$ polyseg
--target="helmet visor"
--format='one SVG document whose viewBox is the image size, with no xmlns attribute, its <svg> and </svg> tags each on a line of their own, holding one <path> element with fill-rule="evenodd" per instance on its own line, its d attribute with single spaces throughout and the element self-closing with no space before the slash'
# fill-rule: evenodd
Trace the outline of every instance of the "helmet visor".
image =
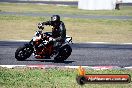
<svg viewBox="0 0 132 88">
<path fill-rule="evenodd" d="M 57 21 L 57 17 L 56 16 L 52 16 L 54 17 L 51 17 L 51 21 Z"/>
</svg>

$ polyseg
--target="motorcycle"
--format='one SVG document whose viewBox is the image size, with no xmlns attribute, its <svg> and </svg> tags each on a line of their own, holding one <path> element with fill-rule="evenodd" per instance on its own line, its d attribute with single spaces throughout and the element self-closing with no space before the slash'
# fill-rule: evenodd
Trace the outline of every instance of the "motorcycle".
<svg viewBox="0 0 132 88">
<path fill-rule="evenodd" d="M 72 43 L 72 37 L 66 37 L 65 41 L 60 43 L 57 47 L 54 47 L 54 42 L 49 40 L 53 39 L 52 38 L 51 35 L 52 37 L 52 33 L 50 32 L 43 32 L 44 28 L 44 26 L 40 26 L 42 27 L 38 27 L 38 29 L 29 43 L 25 44 L 24 45 L 24 46 L 17 48 L 16 52 L 15 53 L 15 58 L 19 61 L 23 61 L 30 57 L 32 54 L 36 57 L 34 58 L 43 59 L 49 59 L 54 58 L 54 61 L 57 62 L 62 62 L 68 58 L 71 54 L 72 50 L 71 46 L 68 44 Z"/>
</svg>

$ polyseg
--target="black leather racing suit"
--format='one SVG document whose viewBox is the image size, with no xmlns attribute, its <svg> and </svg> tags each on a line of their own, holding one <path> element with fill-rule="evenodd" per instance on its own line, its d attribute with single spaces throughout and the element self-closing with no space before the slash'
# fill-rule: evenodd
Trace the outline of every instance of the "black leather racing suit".
<svg viewBox="0 0 132 88">
<path fill-rule="evenodd" d="M 56 22 L 50 21 L 46 21 L 48 22 L 43 22 L 42 25 L 48 25 L 53 26 L 52 31 L 52 38 L 54 38 L 56 42 L 61 42 L 62 44 L 65 40 L 66 36 L 66 29 L 64 23 L 62 21 Z M 55 46 L 59 46 L 57 45 L 59 44 L 55 45 Z"/>
</svg>

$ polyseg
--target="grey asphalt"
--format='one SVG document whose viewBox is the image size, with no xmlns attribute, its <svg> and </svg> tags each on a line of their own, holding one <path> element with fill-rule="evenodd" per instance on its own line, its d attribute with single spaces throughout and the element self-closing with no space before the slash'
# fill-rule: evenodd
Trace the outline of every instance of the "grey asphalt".
<svg viewBox="0 0 132 88">
<path fill-rule="evenodd" d="M 81 15 L 77 14 L 79 15 L 71 14 L 57 14 L 60 15 L 62 17 L 76 18 L 90 19 L 110 19 L 123 20 L 132 20 L 132 16 L 109 16 L 101 15 L 103 16 L 99 15 Z M 26 12 L 23 13 L 19 12 L 0 12 L 1 15 L 12 15 L 23 16 L 27 16 L 40 17 L 50 17 L 54 14 L 46 13 L 40 13 Z"/>
<path fill-rule="evenodd" d="M 78 65 L 97 66 L 107 65 L 117 66 L 121 66 L 123 67 L 128 66 L 132 66 L 132 45 L 125 45 L 107 44 L 78 44 L 78 43 L 71 45 L 73 51 L 70 57 L 63 63 L 54 63 L 53 59 L 40 60 L 36 59 L 32 56 L 25 61 L 17 61 L 14 56 L 15 52 L 15 51 L 18 47 L 23 45 L 23 44 L 27 42 L 14 42 L 4 41 L 0 41 L 0 65 L 20 65 L 37 64 L 54 65 L 71 65 L 69 66 Z M 122 20 L 128 19 L 132 20 L 132 16 L 101 16 L 85 15 L 81 15 L 63 14 L 59 14 L 63 17 L 80 18 L 97 19 L 124 19 Z M 41 13 L 25 13 L 7 12 L 0 12 L 0 14 L 9 15 L 14 15 L 31 16 L 40 16 L 44 17 L 45 16 L 49 17 L 53 14 Z M 10 1 L 8 0 L 0 0 L 0 2 L 6 1 Z M 12 1 L 14 0 L 9 0 Z"/>
<path fill-rule="evenodd" d="M 132 45 L 113 44 L 96 44 L 84 43 L 78 44 L 80 43 L 71 44 L 73 51 L 71 55 L 65 62 L 61 63 L 54 63 L 54 61 L 53 59 L 49 59 L 41 60 L 35 59 L 33 55 L 31 57 L 24 61 L 17 61 L 14 56 L 16 50 L 19 46 L 23 46 L 26 42 L 20 42 L 4 41 L 0 41 L 0 65 L 31 65 L 35 64 L 54 65 L 60 65 L 64 66 L 67 65 L 72 66 L 76 65 L 97 66 L 119 66 L 123 67 L 128 66 L 132 66 Z"/>
</svg>

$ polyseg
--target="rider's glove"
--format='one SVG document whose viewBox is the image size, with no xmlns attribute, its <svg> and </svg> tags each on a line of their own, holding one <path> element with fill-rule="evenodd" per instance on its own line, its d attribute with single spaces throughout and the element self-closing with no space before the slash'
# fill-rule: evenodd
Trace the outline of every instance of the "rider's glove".
<svg viewBox="0 0 132 88">
<path fill-rule="evenodd" d="M 42 26 L 42 23 L 38 23 L 38 27 Z"/>
<path fill-rule="evenodd" d="M 49 41 L 53 41 L 53 42 L 57 40 L 55 39 L 51 37 L 50 36 Z"/>
<path fill-rule="evenodd" d="M 43 23 L 38 23 L 38 28 L 40 29 L 44 28 L 42 24 Z"/>
</svg>

